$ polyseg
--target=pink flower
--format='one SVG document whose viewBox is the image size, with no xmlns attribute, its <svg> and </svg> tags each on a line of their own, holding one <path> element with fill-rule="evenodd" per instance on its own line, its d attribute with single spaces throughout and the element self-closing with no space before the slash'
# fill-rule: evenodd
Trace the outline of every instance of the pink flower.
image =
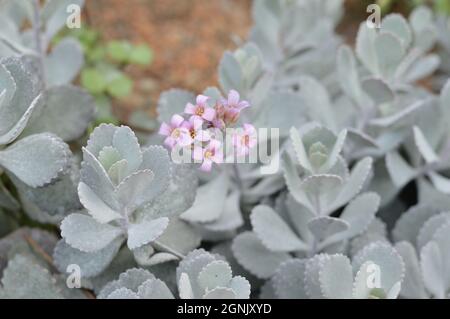
<svg viewBox="0 0 450 319">
<path fill-rule="evenodd" d="M 190 135 L 188 128 L 183 127 L 183 123 L 185 122 L 183 117 L 175 113 L 172 117 L 169 125 L 165 123 L 162 123 L 158 133 L 167 137 L 164 142 L 165 145 L 171 148 L 177 145 L 179 145 L 183 147 L 192 144 L 193 140 Z"/>
<path fill-rule="evenodd" d="M 211 137 L 208 131 L 202 129 L 203 124 L 204 122 L 200 117 L 196 116 L 191 116 L 189 120 L 190 121 L 186 121 L 181 125 L 189 131 L 190 136 L 194 142 L 195 141 L 204 142 L 210 140 Z"/>
<path fill-rule="evenodd" d="M 240 95 L 237 91 L 233 90 L 230 90 L 227 100 L 224 100 L 223 104 L 224 104 L 227 108 L 236 110 L 239 112 L 244 109 L 250 106 L 249 102 L 245 101 L 244 100 L 240 101 Z"/>
<path fill-rule="evenodd" d="M 240 112 L 251 105 L 246 101 L 240 101 L 240 96 L 238 92 L 232 89 L 228 94 L 228 99 L 223 99 L 217 104 L 216 108 L 218 115 L 216 118 L 217 123 L 221 124 L 222 123 L 236 123 L 239 117 Z"/>
<path fill-rule="evenodd" d="M 240 131 L 233 135 L 233 144 L 235 148 L 237 156 L 244 156 L 248 154 L 250 149 L 256 146 L 257 142 L 256 130 L 253 125 L 248 124 L 244 124 L 243 131 L 239 130 Z"/>
<path fill-rule="evenodd" d="M 221 149 L 221 143 L 216 140 L 211 140 L 207 147 L 203 148 L 199 146 L 195 146 L 193 153 L 193 158 L 198 161 L 202 161 L 202 165 L 201 165 L 200 169 L 207 172 L 211 170 L 213 162 L 217 164 L 223 163 L 223 153 Z"/>
<path fill-rule="evenodd" d="M 198 95 L 196 99 L 196 105 L 191 104 L 193 103 L 188 103 L 185 108 L 184 113 L 192 115 L 197 116 L 205 120 L 210 122 L 214 119 L 215 115 L 215 110 L 207 105 L 207 101 L 209 100 L 209 97 L 202 95 Z"/>
</svg>

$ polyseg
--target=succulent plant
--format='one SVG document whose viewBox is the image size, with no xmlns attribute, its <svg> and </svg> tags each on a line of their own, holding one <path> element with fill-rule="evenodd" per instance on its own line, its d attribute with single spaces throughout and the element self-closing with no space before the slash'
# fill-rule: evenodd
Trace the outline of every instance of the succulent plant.
<svg viewBox="0 0 450 319">
<path fill-rule="evenodd" d="M 67 1 L 0 0 L 0 274 L 0 298 L 25 298 L 180 299 L 314 298 L 335 299 L 450 298 L 450 212 L 449 122 L 450 88 L 448 69 L 448 21 L 425 7 L 417 7 L 407 19 L 397 13 L 385 16 L 378 30 L 361 23 L 353 50 L 335 30 L 345 9 L 341 0 L 319 0 L 255 1 L 252 10 L 255 22 L 248 41 L 225 53 L 218 67 L 218 87 L 209 87 L 198 94 L 174 88 L 161 94 L 157 108 L 160 131 L 138 139 L 130 127 L 104 124 L 93 127 L 95 105 L 90 95 L 71 84 L 83 63 L 76 40 L 65 39 L 52 46 L 54 36 L 65 26 Z M 231 145 L 241 161 L 229 161 L 228 151 L 218 142 L 220 135 L 235 127 L 243 130 L 232 134 Z M 189 163 L 179 162 L 171 155 L 177 150 L 192 151 Z M 250 164 L 245 161 L 255 151 L 266 153 Z M 73 279 L 77 289 L 69 289 Z"/>
<path fill-rule="evenodd" d="M 229 264 L 220 256 L 212 254 L 200 249 L 201 250 L 195 250 L 188 254 L 179 265 L 177 269 L 178 291 L 179 289 L 180 298 L 185 299 L 248 299 L 250 296 L 250 284 L 246 279 L 240 276 L 232 276 L 232 270 Z"/>
</svg>

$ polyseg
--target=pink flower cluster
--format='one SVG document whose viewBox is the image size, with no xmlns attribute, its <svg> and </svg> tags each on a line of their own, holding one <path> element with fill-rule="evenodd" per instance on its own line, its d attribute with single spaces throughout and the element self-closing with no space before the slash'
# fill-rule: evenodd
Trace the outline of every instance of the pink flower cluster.
<svg viewBox="0 0 450 319">
<path fill-rule="evenodd" d="M 165 136 L 164 144 L 171 149 L 177 146 L 182 148 L 187 147 L 192 148 L 192 158 L 202 163 L 200 169 L 204 171 L 210 171 L 212 167 L 213 163 L 219 164 L 223 163 L 224 158 L 222 142 L 216 138 L 218 132 L 222 133 L 237 122 L 241 111 L 251 105 L 246 101 L 240 100 L 240 96 L 237 91 L 231 90 L 228 95 L 227 99 L 222 98 L 216 101 L 214 107 L 210 107 L 208 103 L 211 99 L 210 97 L 198 94 L 195 105 L 189 102 L 185 107 L 184 113 L 186 118 L 178 114 L 172 116 L 170 123 L 162 123 L 158 134 Z M 251 124 L 244 124 L 242 129 L 238 133 L 234 133 L 232 139 L 237 156 L 243 156 L 248 154 L 250 149 L 256 145 L 256 130 Z"/>
</svg>

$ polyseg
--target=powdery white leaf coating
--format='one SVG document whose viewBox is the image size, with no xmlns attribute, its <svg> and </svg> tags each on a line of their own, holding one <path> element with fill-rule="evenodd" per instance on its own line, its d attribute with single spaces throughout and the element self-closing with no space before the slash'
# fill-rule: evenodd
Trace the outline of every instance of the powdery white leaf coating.
<svg viewBox="0 0 450 319">
<path fill-rule="evenodd" d="M 32 187 L 38 187 L 43 186 L 51 182 L 67 169 L 71 163 L 71 153 L 68 145 L 55 135 L 47 133 L 42 133 L 29 136 L 20 140 L 4 150 L 0 151 L 0 165 L 19 179 L 26 184 Z"/>
<path fill-rule="evenodd" d="M 229 188 L 229 181 L 226 174 L 221 174 L 219 177 L 206 184 L 203 185 L 198 188 L 196 197 L 192 207 L 182 214 L 181 219 L 192 222 L 198 222 L 202 223 L 215 221 L 220 217 Z"/>
<path fill-rule="evenodd" d="M 8 262 L 8 267 L 3 271 L 3 276 L 1 281 L 2 285 L 2 289 L 1 294 L 7 298 L 18 299 L 62 299 L 63 297 L 60 291 L 56 285 L 56 280 L 51 275 L 49 271 L 41 266 L 31 259 L 23 255 L 18 254 Z"/>
<path fill-rule="evenodd" d="M 95 277 L 104 271 L 109 265 L 121 247 L 123 240 L 119 238 L 113 241 L 108 245 L 102 249 L 91 253 L 81 251 L 74 248 L 67 244 L 64 240 L 60 240 L 56 246 L 53 255 L 54 264 L 61 273 L 65 273 L 69 265 L 75 264 L 81 267 L 81 277 L 86 278 Z"/>
<path fill-rule="evenodd" d="M 128 229 L 128 239 L 127 243 L 128 247 L 132 250 L 140 247 L 153 241 L 159 237 L 164 231 L 169 223 L 169 219 L 165 217 L 161 218 L 147 221 L 147 219 L 138 224 L 131 224 Z"/>
<path fill-rule="evenodd" d="M 123 235 L 123 231 L 119 228 L 108 224 L 102 224 L 94 220 L 92 217 L 78 213 L 74 213 L 66 217 L 61 224 L 61 235 L 69 245 L 84 252 L 93 252 L 104 248 L 118 237 Z"/>
<path fill-rule="evenodd" d="M 260 205 L 254 208 L 250 217 L 253 228 L 253 230 L 264 246 L 266 246 L 269 250 L 283 252 L 306 250 L 308 247 L 290 228 L 272 208 Z"/>
<path fill-rule="evenodd" d="M 232 250 L 235 257 L 242 266 L 251 273 L 259 278 L 265 279 L 271 277 L 281 263 L 291 258 L 288 253 L 280 252 L 273 252 L 267 249 L 260 241 L 256 234 L 249 232 L 243 232 L 236 237 L 233 241 Z"/>
<path fill-rule="evenodd" d="M 291 259 L 281 264 L 276 271 L 272 278 L 272 282 L 274 287 L 275 292 L 278 298 L 287 299 L 306 299 L 307 297 L 305 290 L 304 284 L 304 280 L 306 263 L 306 259 Z"/>
</svg>

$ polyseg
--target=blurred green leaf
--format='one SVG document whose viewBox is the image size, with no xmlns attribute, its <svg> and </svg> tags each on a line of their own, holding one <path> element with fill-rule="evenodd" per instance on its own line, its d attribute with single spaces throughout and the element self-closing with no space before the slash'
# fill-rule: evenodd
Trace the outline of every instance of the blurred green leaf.
<svg viewBox="0 0 450 319">
<path fill-rule="evenodd" d="M 107 48 L 107 52 L 109 57 L 115 61 L 121 63 L 125 63 L 127 62 L 129 58 L 131 53 L 132 47 L 127 41 L 112 41 L 108 43 Z"/>
<path fill-rule="evenodd" d="M 99 94 L 105 91 L 106 88 L 108 84 L 103 74 L 98 71 L 97 69 L 93 68 L 87 68 L 82 71 L 81 76 L 81 83 L 83 87 L 93 94 Z"/>
<path fill-rule="evenodd" d="M 146 44 L 142 44 L 133 47 L 131 53 L 129 57 L 129 62 L 132 63 L 140 65 L 148 65 L 152 62 L 153 58 L 153 52 Z"/>
<path fill-rule="evenodd" d="M 133 85 L 133 81 L 130 78 L 123 74 L 121 74 L 110 82 L 107 86 L 107 92 L 112 96 L 115 98 L 122 98 L 127 96 L 131 93 Z"/>
</svg>

